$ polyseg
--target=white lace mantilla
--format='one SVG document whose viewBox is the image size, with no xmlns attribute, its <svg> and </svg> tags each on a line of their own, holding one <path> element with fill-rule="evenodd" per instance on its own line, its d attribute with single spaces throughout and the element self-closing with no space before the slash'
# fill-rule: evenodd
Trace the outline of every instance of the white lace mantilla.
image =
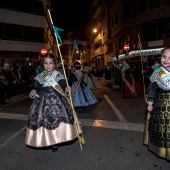
<svg viewBox="0 0 170 170">
<path fill-rule="evenodd" d="M 151 82 L 156 82 L 160 88 L 166 90 L 170 90 L 170 73 L 166 70 L 164 68 L 160 67 L 161 68 L 156 69 L 153 73 L 150 78 Z"/>
<path fill-rule="evenodd" d="M 81 70 L 75 70 L 74 73 L 77 79 L 79 79 L 80 78 L 82 74 Z"/>
<path fill-rule="evenodd" d="M 64 76 L 58 71 L 54 70 L 51 75 L 52 78 L 57 82 L 62 79 L 64 79 Z M 46 80 L 45 81 L 39 73 L 35 78 L 35 80 L 36 80 L 41 84 L 43 84 L 43 87 L 50 86 L 51 86 Z"/>
<path fill-rule="evenodd" d="M 82 68 L 82 71 L 87 73 L 88 72 L 89 72 L 93 69 L 91 67 L 87 66 L 86 66 Z"/>
<path fill-rule="evenodd" d="M 122 70 L 121 70 L 123 74 L 127 69 L 130 69 L 130 66 L 127 64 L 126 64 L 122 67 Z"/>
</svg>

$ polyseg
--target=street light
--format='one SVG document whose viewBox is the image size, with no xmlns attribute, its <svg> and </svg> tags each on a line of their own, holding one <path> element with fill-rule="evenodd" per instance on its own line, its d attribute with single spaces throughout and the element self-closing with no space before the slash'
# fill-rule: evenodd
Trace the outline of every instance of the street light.
<svg viewBox="0 0 170 170">
<path fill-rule="evenodd" d="M 93 28 L 93 32 L 96 33 L 97 31 L 96 27 L 94 30 Z"/>
</svg>

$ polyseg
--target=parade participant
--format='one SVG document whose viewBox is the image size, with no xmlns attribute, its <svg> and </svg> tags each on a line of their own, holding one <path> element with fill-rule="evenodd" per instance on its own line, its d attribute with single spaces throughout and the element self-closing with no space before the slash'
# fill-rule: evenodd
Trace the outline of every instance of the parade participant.
<svg viewBox="0 0 170 170">
<path fill-rule="evenodd" d="M 43 61 L 44 71 L 35 77 L 34 88 L 30 93 L 30 97 L 34 99 L 31 107 L 29 116 L 28 120 L 26 136 L 26 145 L 34 147 L 44 147 L 51 146 L 53 151 L 57 151 L 57 144 L 64 143 L 62 142 L 70 141 L 78 137 L 78 134 L 82 134 L 81 126 L 80 128 L 79 122 L 77 125 L 77 117 L 73 116 L 73 111 L 71 107 L 68 99 L 64 92 L 65 91 L 70 92 L 71 88 L 66 86 L 66 81 L 63 76 L 60 72 L 55 70 L 55 57 L 52 53 L 48 53 L 43 56 Z"/>
<path fill-rule="evenodd" d="M 148 104 L 147 109 L 149 111 L 146 120 L 146 125 L 144 137 L 144 144 L 148 145 L 148 149 L 158 156 L 164 158 L 170 161 L 170 107 L 170 56 L 170 47 L 166 47 L 162 52 L 161 59 L 161 67 L 157 68 L 153 73 L 150 78 L 151 83 L 150 88 L 150 89 L 147 101 Z"/>
<path fill-rule="evenodd" d="M 121 69 L 122 65 L 118 60 L 117 64 L 116 62 L 114 66 L 113 79 L 113 84 L 112 88 L 116 89 L 120 89 L 121 83 L 121 79 L 122 81 L 121 76 Z"/>
<path fill-rule="evenodd" d="M 13 88 L 10 74 L 10 70 L 8 69 L 10 69 L 10 65 L 9 61 L 5 61 L 3 65 L 3 67 L 1 71 L 2 71 L 3 75 L 7 81 L 6 85 L 5 89 L 6 87 L 6 99 L 10 99 L 13 91 L 12 90 Z"/>
<path fill-rule="evenodd" d="M 87 84 L 83 82 L 83 76 L 84 76 L 80 69 L 81 69 L 81 66 L 79 62 L 75 62 L 74 65 L 74 71 L 71 76 L 69 81 L 72 86 L 73 102 L 75 108 L 84 109 L 88 106 L 92 105 L 98 102 L 96 98 L 90 89 L 87 85 Z"/>
<path fill-rule="evenodd" d="M 103 67 L 103 82 L 110 83 L 112 80 L 112 71 L 111 73 L 112 69 L 110 65 L 107 65 Z"/>
<path fill-rule="evenodd" d="M 101 86 L 97 79 L 95 78 L 94 73 L 95 75 L 94 71 L 89 62 L 85 62 L 83 65 L 82 71 L 84 75 L 83 81 L 84 79 L 84 81 L 88 86 L 91 90 L 97 89 L 101 88 Z"/>
<path fill-rule="evenodd" d="M 140 86 L 135 80 L 131 73 L 131 70 L 129 64 L 124 60 L 126 59 L 122 59 L 121 61 L 120 59 L 122 66 L 122 70 L 121 68 L 122 76 L 122 82 L 120 90 L 121 92 L 120 97 L 130 97 L 130 96 L 134 97 L 138 96 L 142 94 L 142 87 L 140 87 Z"/>
</svg>

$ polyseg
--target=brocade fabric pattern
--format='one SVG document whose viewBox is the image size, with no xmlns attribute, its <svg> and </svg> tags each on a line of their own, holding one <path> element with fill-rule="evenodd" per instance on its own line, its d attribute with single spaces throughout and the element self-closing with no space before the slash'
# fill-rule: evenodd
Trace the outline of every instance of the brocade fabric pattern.
<svg viewBox="0 0 170 170">
<path fill-rule="evenodd" d="M 157 71 L 154 71 L 150 78 L 151 82 L 156 82 L 160 88 L 166 90 L 170 90 L 170 84 L 169 83 L 165 83 L 162 78 L 160 78 L 156 72 Z M 167 71 L 167 74 L 170 74 L 169 71 L 170 70 L 163 69 Z M 161 67 L 159 68 L 157 69 L 159 69 L 163 68 Z"/>
<path fill-rule="evenodd" d="M 28 122 L 28 128 L 29 128 L 35 131 L 36 130 L 41 127 L 43 127 L 49 130 L 53 130 L 58 127 L 61 122 L 67 123 L 73 125 L 74 123 L 74 117 L 69 103 L 65 97 L 61 95 L 61 94 L 51 87 L 43 87 L 39 93 L 38 92 L 39 97 L 36 97 L 34 100 L 31 108 L 29 117 Z"/>
<path fill-rule="evenodd" d="M 149 128 L 148 126 L 149 136 L 150 142 L 154 144 L 155 146 L 165 148 L 170 148 L 170 93 L 159 93 L 156 98 L 153 112 L 150 113 Z"/>
</svg>

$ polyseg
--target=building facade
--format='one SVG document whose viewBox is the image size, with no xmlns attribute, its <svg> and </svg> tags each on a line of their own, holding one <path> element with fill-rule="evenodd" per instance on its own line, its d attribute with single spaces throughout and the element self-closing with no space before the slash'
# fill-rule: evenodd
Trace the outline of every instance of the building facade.
<svg viewBox="0 0 170 170">
<path fill-rule="evenodd" d="M 90 60 L 96 65 L 106 65 L 111 62 L 114 57 L 125 53 L 123 48 L 125 44 L 129 44 L 130 50 L 128 51 L 133 51 L 138 49 L 138 45 L 139 38 L 142 43 L 144 49 L 149 49 L 162 48 L 170 44 L 170 1 L 166 0 L 103 0 L 94 0 L 92 4 L 91 16 L 91 20 L 88 29 L 90 33 L 87 34 L 89 38 L 90 54 Z M 92 29 L 96 29 L 97 31 L 95 34 Z"/>
<path fill-rule="evenodd" d="M 47 7 L 50 7 L 50 1 L 46 0 L 41 1 L 39 0 L 27 0 L 23 1 L 19 0 L 13 1 L 5 0 L 1 0 L 0 3 L 0 60 L 8 59 L 9 60 L 25 59 L 29 61 L 36 61 L 40 59 L 40 50 L 45 47 L 49 51 L 53 51 L 54 49 L 52 41 L 52 36 L 51 29 L 49 25 L 49 20 L 47 16 L 48 14 L 46 11 Z"/>
</svg>

